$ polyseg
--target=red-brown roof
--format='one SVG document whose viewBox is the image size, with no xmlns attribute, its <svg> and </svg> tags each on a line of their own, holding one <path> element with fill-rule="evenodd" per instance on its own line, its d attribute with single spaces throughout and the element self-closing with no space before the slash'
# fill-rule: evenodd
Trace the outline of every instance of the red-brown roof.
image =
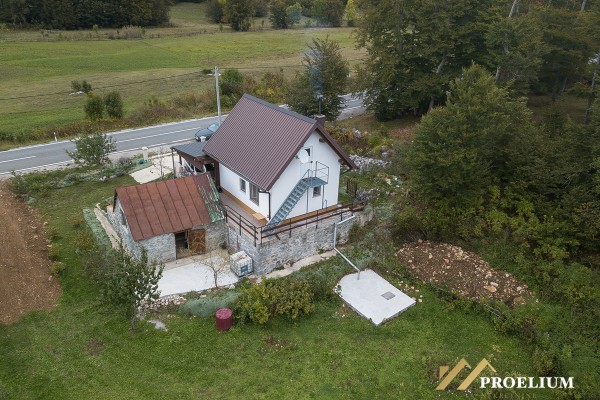
<svg viewBox="0 0 600 400">
<path fill-rule="evenodd" d="M 306 141 L 312 132 L 318 130 L 321 135 L 331 146 L 345 163 L 351 168 L 356 167 L 347 155 L 322 126 L 318 125 L 316 120 L 279 107 L 245 93 L 235 106 L 217 131 L 204 146 L 204 152 L 219 162 L 256 185 L 263 190 L 270 190 L 273 185 Z"/>
<path fill-rule="evenodd" d="M 198 175 L 131 186 L 120 187 L 116 189 L 114 202 L 119 199 L 129 226 L 133 239 L 137 241 L 167 233 L 179 232 L 199 226 L 206 225 L 223 218 L 217 191 L 208 172 Z"/>
</svg>

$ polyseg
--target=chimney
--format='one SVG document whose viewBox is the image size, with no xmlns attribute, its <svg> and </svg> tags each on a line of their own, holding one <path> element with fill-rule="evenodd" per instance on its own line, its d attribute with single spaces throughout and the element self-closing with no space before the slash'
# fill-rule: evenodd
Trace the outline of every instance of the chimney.
<svg viewBox="0 0 600 400">
<path fill-rule="evenodd" d="M 314 119 L 316 120 L 318 125 L 324 128 L 325 122 L 326 117 L 324 115 L 318 114 L 316 115 L 314 115 Z"/>
</svg>

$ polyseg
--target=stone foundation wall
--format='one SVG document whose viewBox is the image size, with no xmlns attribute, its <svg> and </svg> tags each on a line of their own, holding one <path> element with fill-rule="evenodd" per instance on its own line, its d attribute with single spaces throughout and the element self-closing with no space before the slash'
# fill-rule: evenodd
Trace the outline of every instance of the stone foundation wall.
<svg viewBox="0 0 600 400">
<path fill-rule="evenodd" d="M 222 244 L 227 244 L 227 225 L 225 220 L 220 220 L 209 225 L 201 227 L 201 228 L 206 230 L 206 246 L 207 252 L 212 250 L 216 250 L 220 249 Z"/>
<path fill-rule="evenodd" d="M 122 224 L 117 214 L 113 212 L 111 208 L 107 208 L 107 215 L 111 224 L 122 241 L 124 247 L 128 252 L 136 257 L 141 257 L 141 246 L 145 247 L 147 251 L 149 261 L 153 260 L 162 263 L 174 260 L 176 259 L 175 244 L 175 239 L 174 234 L 170 233 L 161 235 L 136 242 L 133 238 L 128 227 Z"/>
<path fill-rule="evenodd" d="M 291 237 L 285 233 L 279 235 L 279 239 L 275 238 L 254 246 L 254 240 L 244 233 L 240 234 L 233 226 L 228 225 L 228 244 L 230 252 L 245 251 L 253 260 L 254 274 L 259 275 L 264 275 L 281 266 L 287 264 L 333 249 L 333 240 L 334 224 L 341 219 L 331 219 L 324 221 L 320 221 L 318 227 L 314 224 L 291 231 Z M 349 231 L 354 224 L 362 225 L 372 218 L 372 213 L 355 213 L 356 219 L 346 222 L 338 226 L 337 231 L 338 238 L 336 243 L 343 244 L 348 240 Z M 347 218 L 352 214 L 348 213 L 343 219 Z"/>
</svg>

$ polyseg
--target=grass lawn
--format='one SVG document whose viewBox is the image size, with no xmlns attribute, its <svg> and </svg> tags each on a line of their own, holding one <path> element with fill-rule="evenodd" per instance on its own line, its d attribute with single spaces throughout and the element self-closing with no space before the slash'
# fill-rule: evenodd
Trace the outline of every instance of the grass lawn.
<svg viewBox="0 0 600 400">
<path fill-rule="evenodd" d="M 216 332 L 213 318 L 189 318 L 175 314 L 164 317 L 169 331 L 159 331 L 142 322 L 136 334 L 129 332 L 128 320 L 97 303 L 97 290 L 83 274 L 83 260 L 76 250 L 87 237 L 85 227 L 73 228 L 72 217 L 112 194 L 115 186 L 133 183 L 128 176 L 104 183 L 86 182 L 62 189 L 50 189 L 45 197 L 37 198 L 35 205 L 56 235 L 55 245 L 60 247 L 66 270 L 61 279 L 63 293 L 57 308 L 51 312 L 34 312 L 12 326 L 0 326 L 0 398 L 98 399 L 175 398 L 242 398 L 273 399 L 277 398 L 356 399 L 385 398 L 462 398 L 466 394 L 454 391 L 436 392 L 437 370 L 440 365 L 455 365 L 462 356 L 473 364 L 486 357 L 501 374 L 529 376 L 533 374 L 527 346 L 517 339 L 500 333 L 480 314 L 441 300 L 426 288 L 420 288 L 424 301 L 378 329 L 337 301 L 318 305 L 316 313 L 292 323 L 286 320 L 276 320 L 264 327 L 249 325 L 236 326 L 226 334 Z M 359 258 L 365 251 L 357 248 L 347 250 L 350 258 Z M 320 264 L 322 268 L 342 262 L 338 257 Z M 476 398 L 491 398 L 492 394 L 475 389 Z M 552 398 L 546 391 L 535 391 L 535 398 Z"/>
<path fill-rule="evenodd" d="M 303 54 L 312 38 L 329 38 L 339 41 L 344 55 L 348 60 L 359 60 L 363 53 L 355 48 L 351 28 L 298 28 L 286 30 L 263 29 L 260 20 L 256 21 L 253 31 L 237 33 L 226 27 L 222 31 L 205 17 L 205 4 L 180 3 L 171 9 L 173 27 L 147 28 L 142 39 L 120 40 L 109 40 L 107 35 L 116 30 L 80 31 L 71 32 L 54 31 L 43 34 L 38 31 L 0 31 L 0 73 L 4 80 L 0 88 L 0 119 L 3 123 L 0 129 L 4 135 L 17 135 L 84 118 L 85 95 L 70 95 L 72 80 L 86 80 L 92 84 L 95 93 L 102 95 L 113 90 L 119 91 L 124 99 L 126 111 L 130 111 L 142 105 L 152 96 L 164 100 L 188 93 L 200 94 L 207 88 L 214 88 L 214 79 L 201 73 L 202 69 L 211 69 L 217 64 L 221 69 L 239 68 L 244 72 L 254 74 L 278 70 L 281 66 L 289 76 L 300 68 Z"/>
</svg>

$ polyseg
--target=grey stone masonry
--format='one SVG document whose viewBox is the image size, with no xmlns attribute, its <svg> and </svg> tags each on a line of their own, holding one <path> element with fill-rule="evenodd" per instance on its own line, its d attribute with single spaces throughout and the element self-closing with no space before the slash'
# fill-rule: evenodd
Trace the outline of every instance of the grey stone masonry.
<svg viewBox="0 0 600 400">
<path fill-rule="evenodd" d="M 220 220 L 204 226 L 198 228 L 206 229 L 206 247 L 207 251 L 215 250 L 219 249 L 221 245 L 227 243 L 227 225 L 224 219 Z"/>
<path fill-rule="evenodd" d="M 112 207 L 107 207 L 107 213 L 108 219 L 123 243 L 124 248 L 131 254 L 137 257 L 141 257 L 141 250 L 142 246 L 147 250 L 149 262 L 155 261 L 159 263 L 164 263 L 176 259 L 175 238 L 173 233 L 169 233 L 146 239 L 137 242 L 134 240 L 128 227 L 123 224 L 118 213 L 121 211 L 113 212 Z"/>
<path fill-rule="evenodd" d="M 254 239 L 244 233 L 240 234 L 233 226 L 228 225 L 228 244 L 230 252 L 244 251 L 253 259 L 253 267 L 255 275 L 264 275 L 281 266 L 299 261 L 299 260 L 333 249 L 333 240 L 334 224 L 341 219 L 331 219 L 299 228 L 291 231 L 291 237 L 288 233 L 279 234 L 277 238 L 254 245 Z M 354 224 L 364 225 L 372 216 L 372 212 L 357 212 L 354 220 L 339 225 L 337 229 L 337 243 L 342 244 L 348 240 L 349 232 Z M 349 211 L 343 218 L 344 220 L 352 215 Z"/>
</svg>

